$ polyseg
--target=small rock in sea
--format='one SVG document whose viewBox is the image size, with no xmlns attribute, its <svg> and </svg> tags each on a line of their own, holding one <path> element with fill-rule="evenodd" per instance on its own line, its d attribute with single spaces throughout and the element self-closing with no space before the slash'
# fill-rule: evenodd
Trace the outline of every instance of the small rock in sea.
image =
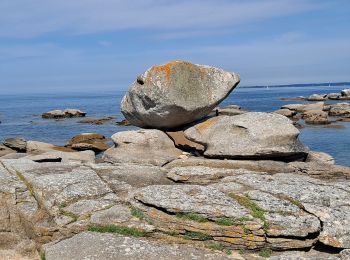
<svg viewBox="0 0 350 260">
<path fill-rule="evenodd" d="M 308 149 L 298 140 L 299 131 L 295 128 L 290 120 L 284 116 L 272 113 L 250 112 L 236 116 L 222 116 L 214 117 L 188 128 L 185 132 L 185 136 L 192 141 L 205 145 L 206 149 L 203 155 L 212 158 L 258 159 L 294 160 L 297 158 L 303 158 L 307 155 Z"/>
<path fill-rule="evenodd" d="M 330 124 L 323 127 L 327 128 L 342 129 L 346 128 L 345 125 L 339 124 Z"/>
<path fill-rule="evenodd" d="M 233 116 L 243 114 L 248 112 L 249 111 L 242 110 L 240 106 L 234 105 L 228 105 L 230 106 L 223 107 L 219 107 L 215 109 L 214 108 L 215 115 L 222 115 Z"/>
<path fill-rule="evenodd" d="M 327 94 L 327 99 L 332 100 L 339 100 L 341 96 L 341 94 L 339 93 L 331 93 Z"/>
<path fill-rule="evenodd" d="M 345 89 L 341 91 L 341 96 L 344 97 L 349 97 L 350 99 L 350 89 Z"/>
<path fill-rule="evenodd" d="M 320 110 L 309 110 L 302 113 L 302 119 L 304 119 L 305 123 L 310 124 L 328 124 L 332 123 L 330 122 L 328 117 L 328 113 Z"/>
<path fill-rule="evenodd" d="M 286 98 L 282 97 L 282 98 L 279 99 L 281 100 L 306 100 L 306 97 L 302 96 L 298 96 L 299 97 Z"/>
<path fill-rule="evenodd" d="M 327 94 L 314 94 L 310 96 L 306 99 L 309 101 L 325 101 L 327 96 Z"/>
<path fill-rule="evenodd" d="M 86 124 L 101 125 L 107 123 L 113 119 L 115 118 L 113 117 L 108 117 L 104 118 L 99 118 L 93 119 L 95 118 L 90 118 L 79 121 L 77 122 L 80 123 Z"/>
<path fill-rule="evenodd" d="M 184 61 L 172 61 L 166 64 L 152 67 L 139 76 L 131 86 L 121 103 L 121 110 L 127 120 L 132 124 L 136 126 L 147 128 L 169 129 L 181 126 L 192 122 L 202 118 L 207 115 L 237 86 L 240 81 L 239 75 L 216 68 L 202 65 L 199 65 Z"/>
<path fill-rule="evenodd" d="M 330 105 L 329 115 L 332 116 L 350 117 L 350 104 L 348 103 L 338 103 L 336 104 Z"/>
<path fill-rule="evenodd" d="M 41 114 L 42 118 L 49 119 L 59 119 L 73 117 L 85 117 L 86 113 L 81 111 L 82 110 L 74 109 L 65 109 L 64 111 L 60 110 L 54 110 Z"/>
<path fill-rule="evenodd" d="M 16 151 L 21 152 L 25 152 L 26 150 L 27 145 L 27 141 L 23 138 L 9 138 L 4 140 L 3 145 L 8 147 Z"/>
</svg>

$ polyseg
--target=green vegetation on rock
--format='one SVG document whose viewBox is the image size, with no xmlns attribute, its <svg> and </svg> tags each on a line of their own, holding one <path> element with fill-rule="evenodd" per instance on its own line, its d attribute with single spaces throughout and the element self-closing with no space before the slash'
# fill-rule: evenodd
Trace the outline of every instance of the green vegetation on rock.
<svg viewBox="0 0 350 260">
<path fill-rule="evenodd" d="M 272 250 L 268 248 L 264 248 L 260 250 L 259 255 L 259 256 L 267 258 L 271 256 L 272 252 Z"/>
<path fill-rule="evenodd" d="M 132 227 L 130 227 L 119 225 L 109 224 L 111 225 L 93 225 L 89 226 L 88 230 L 93 232 L 106 233 L 116 233 L 129 236 L 142 237 L 146 235 L 146 232 L 143 230 Z"/>
<path fill-rule="evenodd" d="M 230 193 L 229 196 L 236 200 L 240 205 L 248 209 L 250 209 L 251 213 L 251 215 L 255 218 L 257 218 L 263 221 L 264 225 L 265 226 L 263 226 L 265 230 L 269 228 L 269 223 L 266 221 L 265 214 L 267 211 L 258 206 L 254 201 L 252 201 L 248 194 L 245 194 L 244 196 L 236 194 Z"/>
<path fill-rule="evenodd" d="M 249 218 L 247 217 L 235 218 L 231 218 L 223 217 L 215 220 L 215 223 L 219 225 L 227 226 L 231 226 L 242 225 L 245 221 L 249 221 Z"/>
<path fill-rule="evenodd" d="M 187 231 L 184 235 L 184 238 L 190 240 L 199 240 L 204 241 L 213 239 L 212 236 L 209 235 L 204 233 L 198 232 Z"/>
<path fill-rule="evenodd" d="M 144 216 L 143 211 L 142 213 L 139 209 L 132 207 L 131 210 L 131 215 L 141 220 L 145 219 L 144 218 Z"/>
</svg>

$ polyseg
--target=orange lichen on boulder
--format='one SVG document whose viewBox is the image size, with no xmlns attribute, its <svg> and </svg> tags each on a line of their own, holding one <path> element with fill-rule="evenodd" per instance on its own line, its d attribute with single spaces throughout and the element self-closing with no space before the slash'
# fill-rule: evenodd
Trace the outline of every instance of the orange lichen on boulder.
<svg viewBox="0 0 350 260">
<path fill-rule="evenodd" d="M 193 63 L 180 60 L 174 60 L 162 65 L 154 66 L 151 68 L 150 73 L 151 71 L 150 76 L 151 76 L 158 73 L 164 73 L 165 75 L 166 80 L 169 81 L 171 78 L 171 74 L 173 67 L 180 63 L 188 66 L 195 67 L 195 63 L 194 65 Z"/>
</svg>

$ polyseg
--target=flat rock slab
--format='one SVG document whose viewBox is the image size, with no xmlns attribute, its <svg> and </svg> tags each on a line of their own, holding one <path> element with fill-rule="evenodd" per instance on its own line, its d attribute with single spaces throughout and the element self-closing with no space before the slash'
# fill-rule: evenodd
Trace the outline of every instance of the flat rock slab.
<svg viewBox="0 0 350 260">
<path fill-rule="evenodd" d="M 211 158 L 226 158 L 249 159 L 267 159 L 292 160 L 305 157 L 307 154 L 307 148 L 302 145 L 298 138 L 299 133 L 298 129 L 294 127 L 291 121 L 282 115 L 258 112 L 250 112 L 242 115 L 232 116 L 220 116 L 209 119 L 192 127 L 188 128 L 185 132 L 185 136 L 189 139 L 202 144 L 206 147 L 204 155 Z"/>
<path fill-rule="evenodd" d="M 49 244 L 45 246 L 45 255 L 47 260 L 57 260 L 55 259 L 66 260 L 97 259 L 102 260 L 112 259 L 117 260 L 132 260 L 136 259 L 155 260 L 166 260 L 170 259 L 175 260 L 184 260 L 188 259 L 194 260 L 209 259 L 207 260 L 242 259 L 241 257 L 236 258 L 228 256 L 224 254 L 216 253 L 210 251 L 202 248 L 196 248 L 184 245 L 177 245 L 161 243 L 140 238 L 135 238 L 115 235 L 113 234 L 106 234 L 87 232 L 83 232 L 73 237 L 54 244 Z"/>
<path fill-rule="evenodd" d="M 163 165 L 179 157 L 182 153 L 182 151 L 176 148 L 172 140 L 163 132 L 159 130 L 139 130 L 137 131 L 129 131 L 119 132 L 113 135 L 112 139 L 115 144 L 115 147 L 109 149 L 104 153 L 103 158 L 106 162 L 117 163 L 128 163 L 151 164 L 159 166 Z"/>
<path fill-rule="evenodd" d="M 189 62 L 181 61 L 171 61 L 170 63 L 152 67 L 139 76 L 136 81 L 132 84 L 121 102 L 121 110 L 127 120 L 132 124 L 141 127 L 149 128 L 166 129 L 174 128 L 198 120 L 209 114 L 240 82 L 240 78 L 238 74 L 227 72 L 221 69 L 202 65 L 193 64 Z"/>
<path fill-rule="evenodd" d="M 133 197 L 136 200 L 146 205 L 151 205 L 154 207 L 163 209 L 170 213 L 185 212 L 194 212 L 202 215 L 205 217 L 213 219 L 220 217 L 236 217 L 249 216 L 249 211 L 240 205 L 233 199 L 227 196 L 223 193 L 213 188 L 196 185 L 153 185 L 137 190 Z"/>
</svg>

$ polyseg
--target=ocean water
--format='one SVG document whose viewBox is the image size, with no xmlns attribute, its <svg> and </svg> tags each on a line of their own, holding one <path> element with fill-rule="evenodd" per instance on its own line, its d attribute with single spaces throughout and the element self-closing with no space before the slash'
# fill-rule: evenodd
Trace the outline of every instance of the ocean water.
<svg viewBox="0 0 350 260">
<path fill-rule="evenodd" d="M 99 91 L 95 93 L 57 94 L 38 94 L 4 95 L 0 96 L 0 141 L 10 137 L 22 137 L 28 140 L 36 140 L 61 145 L 65 144 L 71 137 L 80 133 L 87 132 L 97 132 L 109 137 L 115 132 L 136 129 L 135 127 L 129 126 L 119 126 L 114 123 L 123 119 L 120 109 L 120 101 L 126 91 L 104 92 Z M 238 87 L 219 105 L 222 106 L 236 104 L 242 106 L 242 108 L 252 111 L 260 111 L 269 112 L 279 109 L 283 104 L 298 103 L 307 103 L 303 101 L 284 101 L 279 98 L 285 97 L 308 96 L 315 93 L 325 93 L 338 92 L 345 88 L 350 88 L 350 86 L 320 86 L 314 87 L 306 86 L 302 87 L 298 86 L 294 87 L 271 87 L 267 88 L 257 87 L 250 88 Z M 300 130 L 300 137 L 301 141 L 313 150 L 326 152 L 332 155 L 338 164 L 346 165 L 350 166 L 350 123 L 338 123 L 345 125 L 345 129 L 339 129 L 325 128 L 322 126 L 311 126 Z M 87 112 L 87 118 L 94 118 L 111 116 L 117 118 L 109 123 L 104 125 L 92 125 L 77 123 L 83 118 L 74 118 L 62 120 L 56 120 L 42 119 L 40 115 L 45 112 L 56 109 L 64 109 L 66 108 L 77 108 Z M 332 101 L 327 101 L 327 103 L 335 103 Z"/>
</svg>

